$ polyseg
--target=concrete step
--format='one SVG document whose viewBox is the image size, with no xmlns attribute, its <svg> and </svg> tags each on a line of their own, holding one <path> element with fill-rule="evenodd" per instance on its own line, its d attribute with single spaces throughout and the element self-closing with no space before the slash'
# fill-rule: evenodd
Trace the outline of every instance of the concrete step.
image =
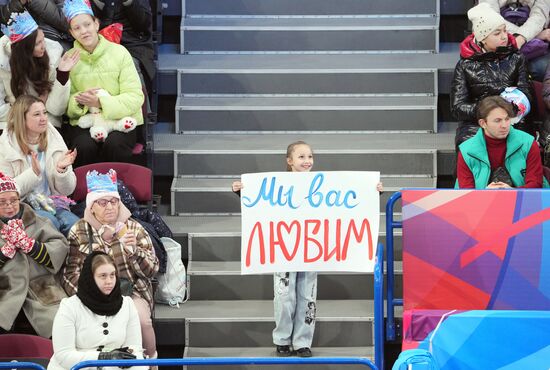
<svg viewBox="0 0 550 370">
<path fill-rule="evenodd" d="M 182 258 L 197 261 L 240 261 L 241 251 L 241 236 L 240 215 L 224 216 L 219 215 L 215 216 L 211 215 L 187 215 L 183 216 L 164 216 L 163 218 L 166 222 L 173 232 L 175 237 L 182 243 Z M 394 240 L 396 260 L 401 260 L 401 249 L 402 237 L 401 230 L 397 229 L 395 235 Z M 380 222 L 379 242 L 386 246 L 385 220 L 385 216 L 382 216 Z M 400 214 L 396 214 L 395 218 L 400 220 Z"/>
<path fill-rule="evenodd" d="M 415 81 L 409 73 L 438 69 L 438 92 L 449 94 L 450 84 L 455 66 L 459 58 L 459 43 L 442 43 L 438 54 L 416 54 L 406 53 L 376 54 L 218 54 L 197 55 L 180 54 L 179 46 L 172 44 L 161 45 L 158 70 L 159 74 L 159 95 L 176 95 L 180 84 L 180 91 L 188 93 L 201 91 L 214 93 L 233 92 L 280 93 L 299 92 L 306 87 L 312 92 L 325 90 L 325 85 L 333 86 L 334 91 L 364 92 L 365 88 L 378 92 L 391 92 L 400 89 L 405 92 L 421 92 L 431 88 L 427 75 L 423 86 L 420 81 Z M 400 83 L 387 75 L 387 71 L 396 71 L 407 83 Z M 378 74 L 392 79 L 385 87 L 376 80 Z M 348 73 L 357 73 L 359 83 L 349 81 Z M 338 82 L 339 77 L 348 85 Z M 372 77 L 366 76 L 370 73 L 374 73 Z M 317 75 L 317 79 L 308 75 Z"/>
<path fill-rule="evenodd" d="M 231 183 L 239 178 L 207 178 L 185 177 L 178 177 L 173 179 L 171 187 L 171 214 L 175 215 L 193 213 L 240 213 L 240 199 L 231 189 Z M 388 198 L 395 192 L 407 187 L 418 188 L 432 188 L 436 186 L 436 180 L 434 177 L 422 176 L 416 177 L 410 176 L 396 177 L 382 176 L 381 180 L 384 185 L 384 193 L 381 194 L 380 203 L 380 210 L 384 211 Z"/>
<path fill-rule="evenodd" d="M 413 3 L 408 1 L 404 2 L 372 1 L 367 2 L 358 0 L 341 1 L 337 3 L 330 0 L 320 1 L 314 0 L 296 2 L 292 0 L 286 0 L 287 7 L 282 7 L 280 0 L 265 1 L 259 2 L 254 0 L 242 1 L 233 4 L 222 0 L 188 0 L 184 2 L 180 0 L 163 0 L 163 16 L 181 16 L 185 6 L 188 14 L 250 14 L 252 6 L 261 7 L 253 14 L 259 14 L 263 12 L 270 15 L 279 14 L 284 15 L 288 8 L 296 14 L 311 15 L 324 14 L 332 15 L 337 14 L 385 14 L 428 13 L 437 11 L 437 2 L 433 0 L 417 1 Z M 444 0 L 440 2 L 440 15 L 465 15 L 468 9 L 474 5 L 474 0 Z M 405 7 L 411 5 L 410 9 Z M 266 4 L 270 4 L 268 8 Z"/>
<path fill-rule="evenodd" d="M 155 325 L 158 345 L 180 345 L 184 343 L 190 347 L 272 347 L 271 332 L 274 326 L 273 321 L 273 300 L 250 301 L 246 300 L 232 301 L 189 301 L 181 305 L 178 310 L 167 305 L 155 305 Z M 320 299 L 317 303 L 317 324 L 313 347 L 358 347 L 371 346 L 373 342 L 371 323 L 374 319 L 373 301 L 366 300 L 326 301 Z M 397 317 L 402 317 L 402 307 L 397 307 L 396 313 Z M 221 326 L 216 329 L 218 323 L 227 323 Z M 319 325 L 327 321 L 327 325 Z M 195 338 L 190 340 L 193 333 Z M 345 325 L 338 325 L 339 321 Z M 202 323 L 206 325 L 201 328 Z M 358 327 L 353 326 L 359 323 Z"/>
<path fill-rule="evenodd" d="M 272 346 L 272 338 L 271 333 L 274 327 L 273 316 L 273 300 L 267 300 L 253 301 L 243 300 L 237 301 L 198 301 L 202 311 L 197 317 L 186 316 L 187 335 L 186 346 L 197 347 L 267 347 Z M 340 300 L 324 301 L 320 299 L 317 303 L 317 320 L 313 346 L 332 347 L 349 346 L 354 347 L 371 346 L 373 342 L 372 332 L 373 320 L 373 306 L 372 301 L 360 300 L 347 300 L 344 305 Z"/>
<path fill-rule="evenodd" d="M 193 260 L 189 262 L 187 273 L 188 279 L 188 297 L 192 300 L 268 300 L 273 298 L 273 274 L 259 275 L 240 275 L 240 261 L 224 262 L 197 261 Z M 318 273 L 318 300 L 361 300 L 374 299 L 374 284 L 372 274 L 354 273 Z M 401 262 L 395 265 L 396 277 L 396 290 L 398 297 L 402 291 Z"/>
<path fill-rule="evenodd" d="M 187 0 L 182 2 L 182 14 L 191 15 L 195 14 L 206 15 L 275 15 L 282 16 L 293 15 L 297 16 L 320 15 L 379 15 L 386 14 L 390 15 L 399 14 L 438 14 L 438 0 L 419 0 L 412 3 L 408 1 L 396 1 L 374 0 L 365 1 L 357 0 L 340 0 L 336 2 L 329 0 L 265 0 L 261 1 L 253 0 L 227 1 L 221 0 Z"/>
<path fill-rule="evenodd" d="M 331 66 L 327 68 L 313 68 L 300 63 L 288 68 L 277 68 L 273 69 L 262 66 L 238 69 L 227 68 L 220 70 L 192 68 L 179 69 L 178 78 L 179 88 L 178 95 L 205 94 L 265 94 L 269 96 L 280 94 L 393 94 L 413 94 L 436 95 L 437 70 L 433 68 L 413 68 L 406 66 L 402 68 L 392 69 L 385 66 L 378 68 L 368 65 L 357 68 L 337 68 L 340 66 Z"/>
<path fill-rule="evenodd" d="M 195 97 L 179 96 L 176 105 L 176 132 L 197 131 L 201 132 L 216 131 L 241 131 L 256 132 L 271 131 L 275 132 L 286 131 L 322 131 L 401 131 L 434 132 L 437 128 L 437 98 L 433 96 L 382 96 L 357 97 L 343 96 L 307 96 L 302 97 L 294 96 L 277 97 L 263 96 L 231 96 L 215 97 L 207 96 Z"/>
<path fill-rule="evenodd" d="M 317 133 L 272 133 L 268 135 L 258 134 L 221 134 L 213 133 L 209 135 L 195 134 L 178 135 L 174 134 L 154 134 L 154 173 L 158 176 L 169 176 L 202 175 L 218 177 L 234 177 L 246 173 L 285 170 L 285 152 L 287 144 L 299 140 L 304 140 L 312 145 L 316 158 L 315 170 L 378 170 L 383 174 L 404 176 L 409 175 L 434 176 L 442 170 L 451 175 L 454 170 L 454 133 L 423 134 L 417 133 L 336 133 L 331 134 Z M 181 163 L 184 158 L 189 161 L 197 161 L 197 163 Z M 436 154 L 438 163 L 435 168 Z"/>
<path fill-rule="evenodd" d="M 285 18 L 213 17 L 183 18 L 181 23 L 180 50 L 185 53 L 261 53 L 330 52 L 356 52 L 360 53 L 377 52 L 396 52 L 426 53 L 438 51 L 438 39 L 439 17 L 429 14 L 423 16 L 410 17 L 404 16 L 352 18 L 317 17 L 313 18 Z"/>
<path fill-rule="evenodd" d="M 155 153 L 167 152 L 173 156 L 173 175 L 230 176 L 238 176 L 244 173 L 249 173 L 285 170 L 285 156 L 287 144 L 299 140 L 304 140 L 312 146 L 316 161 L 315 170 L 322 171 L 340 170 L 357 171 L 379 171 L 386 175 L 419 175 L 435 177 L 437 173 L 436 162 L 436 154 L 439 140 L 444 147 L 451 147 L 452 135 L 417 134 L 405 133 L 378 134 L 374 133 L 298 134 L 283 134 L 273 133 L 268 135 L 256 134 L 227 134 L 159 135 L 155 136 Z M 154 158 L 161 167 L 169 164 L 161 154 Z"/>
<path fill-rule="evenodd" d="M 253 358 L 258 357 L 276 357 L 275 349 L 274 345 L 269 347 L 231 347 L 227 348 L 193 347 L 187 347 L 184 351 L 184 357 L 194 358 L 229 357 L 249 357 Z M 359 365 L 278 365 L 260 366 L 248 365 L 218 366 L 191 366 L 187 368 L 200 370 L 205 369 L 214 370 L 218 369 L 229 370 L 255 370 L 259 369 L 276 370 L 334 370 L 338 369 L 351 370 L 366 370 L 365 366 Z M 373 347 L 313 347 L 312 351 L 315 357 L 360 357 L 369 358 L 372 362 L 374 356 Z"/>
</svg>

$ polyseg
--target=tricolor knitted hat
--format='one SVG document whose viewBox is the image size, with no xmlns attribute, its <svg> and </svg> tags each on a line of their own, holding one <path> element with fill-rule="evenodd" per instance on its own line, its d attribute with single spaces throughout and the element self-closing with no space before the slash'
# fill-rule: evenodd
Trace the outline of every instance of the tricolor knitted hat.
<svg viewBox="0 0 550 370">
<path fill-rule="evenodd" d="M 14 180 L 10 177 L 0 172 L 0 193 L 7 192 L 15 192 L 19 193 L 17 186 Z"/>
<path fill-rule="evenodd" d="M 468 19 L 472 22 L 473 26 L 473 32 L 475 39 L 479 42 L 484 40 L 490 33 L 494 31 L 499 27 L 505 24 L 505 20 L 500 14 L 496 12 L 486 3 L 481 3 L 476 6 L 471 8 L 468 12 Z"/>
</svg>

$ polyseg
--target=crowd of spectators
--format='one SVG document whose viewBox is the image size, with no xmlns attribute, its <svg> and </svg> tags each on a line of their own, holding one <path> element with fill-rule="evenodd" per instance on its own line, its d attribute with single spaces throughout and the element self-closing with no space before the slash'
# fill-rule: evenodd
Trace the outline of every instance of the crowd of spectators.
<svg viewBox="0 0 550 370">
<path fill-rule="evenodd" d="M 157 354 L 152 319 L 153 298 L 152 279 L 159 270 L 159 263 L 149 234 L 132 216 L 121 200 L 117 188 L 117 174 L 113 171 L 103 175 L 92 171 L 86 178 L 88 189 L 84 217 L 80 218 L 71 212 L 72 201 L 69 197 L 76 188 L 76 176 L 72 168 L 101 161 L 131 162 L 133 148 L 137 140 L 136 128 L 144 123 L 142 107 L 154 74 L 151 6 L 148 0 L 101 1 L 75 0 L 11 0 L 0 8 L 0 22 L 3 35 L 0 40 L 0 140 L 0 302 L 3 311 L 0 315 L 0 332 L 26 331 L 53 338 L 55 355 L 50 362 L 51 369 L 68 369 L 83 359 L 155 358 Z M 103 136 L 94 136 L 93 127 L 105 128 Z"/>
<path fill-rule="evenodd" d="M 472 33 L 460 44 L 460 58 L 455 69 L 451 87 L 451 111 L 459 122 L 455 138 L 457 157 L 457 188 L 496 188 L 519 187 L 533 188 L 548 187 L 548 182 L 544 177 L 543 162 L 544 153 L 550 151 L 550 131 L 546 127 L 549 121 L 545 120 L 542 126 L 538 126 L 529 112 L 529 107 L 535 107 L 534 94 L 531 81 L 541 79 L 541 70 L 546 71 L 544 79 L 544 103 L 550 108 L 550 71 L 547 67 L 550 56 L 548 52 L 549 30 L 547 29 L 550 9 L 550 0 L 505 1 L 482 0 L 467 12 L 472 25 Z M 532 55 L 534 48 L 540 46 L 537 56 Z"/>
</svg>

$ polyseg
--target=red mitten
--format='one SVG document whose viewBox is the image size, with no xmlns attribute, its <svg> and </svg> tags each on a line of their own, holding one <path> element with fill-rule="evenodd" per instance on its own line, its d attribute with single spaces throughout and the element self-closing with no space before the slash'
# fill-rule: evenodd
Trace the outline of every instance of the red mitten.
<svg viewBox="0 0 550 370">
<path fill-rule="evenodd" d="M 4 224 L 0 230 L 0 234 L 2 238 L 3 239 L 7 241 L 8 239 L 9 241 L 9 235 L 11 232 L 11 228 L 7 225 L 9 224 Z"/>
<path fill-rule="evenodd" d="M 25 253 L 30 252 L 35 242 L 34 238 L 29 237 L 23 227 L 22 219 L 15 219 L 8 221 L 8 225 L 11 229 L 11 233 L 9 234 L 8 239 L 14 246 L 21 249 Z"/>
<path fill-rule="evenodd" d="M 26 235 L 22 225 L 23 225 L 21 219 L 15 219 L 13 220 L 9 220 L 7 224 L 7 228 L 4 232 L 4 227 L 2 230 L 2 235 L 4 239 L 8 241 L 16 247 L 21 239 L 23 239 Z"/>
<path fill-rule="evenodd" d="M 29 253 L 32 249 L 35 243 L 35 239 L 32 238 L 28 236 L 26 236 L 21 240 L 17 246 L 25 253 Z"/>
<path fill-rule="evenodd" d="M 1 251 L 3 255 L 10 259 L 11 259 L 15 256 L 16 250 L 14 246 L 11 243 L 7 242 L 1 247 L 0 246 L 0 251 Z"/>
<path fill-rule="evenodd" d="M 13 228 L 17 228 L 24 229 L 24 225 L 22 219 L 13 219 L 8 221 L 8 225 Z"/>
</svg>

